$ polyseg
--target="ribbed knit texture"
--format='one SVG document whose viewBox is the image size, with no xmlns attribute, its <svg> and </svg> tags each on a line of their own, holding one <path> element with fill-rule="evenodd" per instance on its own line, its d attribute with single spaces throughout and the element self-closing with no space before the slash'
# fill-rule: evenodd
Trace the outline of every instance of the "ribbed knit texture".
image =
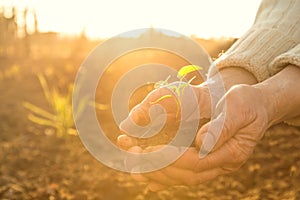
<svg viewBox="0 0 300 200">
<path fill-rule="evenodd" d="M 290 64 L 298 66 L 300 66 L 300 44 L 298 44 L 298 45 L 289 51 L 282 54 L 278 56 L 271 62 L 269 71 L 271 72 L 271 75 L 273 75 L 277 73 L 279 71 L 286 66 Z"/>
<path fill-rule="evenodd" d="M 292 64 L 296 65 L 300 67 L 299 58 L 300 46 L 298 45 L 300 41 L 300 0 L 263 0 L 257 13 L 255 21 L 253 25 L 230 49 L 215 61 L 217 68 L 236 67 L 241 67 L 252 73 L 257 79 L 260 82 L 275 74 L 287 65 Z"/>
<path fill-rule="evenodd" d="M 291 64 L 300 67 L 300 0 L 262 0 L 262 2 L 257 13 L 255 21 L 253 25 L 231 48 L 215 61 L 215 63 L 218 68 L 235 67 L 241 67 L 247 70 L 253 74 L 259 82 L 263 81 L 273 75 L 277 73 L 285 67 Z M 300 117 L 285 121 L 286 124 L 300 126 Z"/>
</svg>

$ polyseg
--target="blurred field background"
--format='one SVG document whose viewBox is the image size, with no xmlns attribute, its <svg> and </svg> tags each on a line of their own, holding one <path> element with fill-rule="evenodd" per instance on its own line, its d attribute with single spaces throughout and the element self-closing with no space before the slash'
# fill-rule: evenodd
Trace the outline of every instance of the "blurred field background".
<svg viewBox="0 0 300 200">
<path fill-rule="evenodd" d="M 74 133 L 74 126 L 68 118 L 58 118 L 68 112 L 71 101 L 67 98 L 69 89 L 73 82 L 78 69 L 91 50 L 104 40 L 91 40 L 86 36 L 84 30 L 80 36 L 66 37 L 54 32 L 39 32 L 37 28 L 38 21 L 35 17 L 35 13 L 27 10 L 19 17 L 12 8 L 9 15 L 2 10 L 0 14 L 0 181 L 0 199 L 94 199 L 113 200 L 117 199 L 132 200 L 163 200 L 172 199 L 176 200 L 217 199 L 300 199 L 300 129 L 281 124 L 268 131 L 263 140 L 257 147 L 253 156 L 239 171 L 231 175 L 220 177 L 213 181 L 195 187 L 175 187 L 157 193 L 153 193 L 145 189 L 145 184 L 134 182 L 128 174 L 115 171 L 103 165 L 91 156 Z M 127 57 L 120 61 L 118 65 L 130 67 L 130 63 L 145 62 L 145 56 L 150 61 L 156 61 L 165 62 L 177 69 L 181 67 L 183 62 L 175 59 L 170 55 L 160 52 L 147 52 L 143 57 L 136 55 Z M 219 38 L 203 39 L 192 36 L 194 40 L 204 47 L 212 58 L 217 58 L 219 54 L 229 48 L 237 39 L 233 38 Z M 109 115 L 109 99 L 108 95 L 113 85 L 113 79 L 121 75 L 113 71 L 107 73 L 105 91 L 98 98 L 100 114 Z M 103 119 L 106 128 L 112 131 L 110 137 L 113 141 L 119 133 L 111 119 L 108 117 Z M 20 26 L 18 22 L 29 13 L 33 20 L 29 32 L 25 18 Z M 44 116 L 48 113 L 53 114 L 58 120 L 43 120 L 33 117 L 39 115 Z M 45 87 L 49 89 L 48 98 L 45 92 Z M 147 36 L 158 33 L 148 31 Z M 58 109 L 54 109 L 55 105 L 60 105 Z M 24 102 L 30 103 L 25 107 Z M 147 90 L 140 97 L 146 94 Z"/>
</svg>

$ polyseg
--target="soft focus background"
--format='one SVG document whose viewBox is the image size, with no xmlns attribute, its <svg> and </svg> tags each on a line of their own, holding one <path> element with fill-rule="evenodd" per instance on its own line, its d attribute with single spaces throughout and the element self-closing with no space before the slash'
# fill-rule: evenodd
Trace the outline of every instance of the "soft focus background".
<svg viewBox="0 0 300 200">
<path fill-rule="evenodd" d="M 92 157 L 83 146 L 74 129 L 71 107 L 71 96 L 73 82 L 78 69 L 91 50 L 107 38 L 131 29 L 153 27 L 170 29 L 189 36 L 205 48 L 212 58 L 217 58 L 219 54 L 227 50 L 252 24 L 259 4 L 259 0 L 247 1 L 230 0 L 224 1 L 211 0 L 161 1 L 156 0 L 150 1 L 133 0 L 123 1 L 100 1 L 84 0 L 73 1 L 43 0 L 29 1 L 21 0 L 9 1 L 1 0 L 0 6 L 0 199 L 97 199 L 112 200 L 119 199 L 130 200 L 155 199 L 159 200 L 208 199 L 300 199 L 300 129 L 281 124 L 269 130 L 257 147 L 251 159 L 237 172 L 231 175 L 223 176 L 202 185 L 191 187 L 175 187 L 157 193 L 153 193 L 145 189 L 145 184 L 134 182 L 128 174 L 115 171 L 103 165 Z M 114 143 L 119 132 L 111 118 L 109 95 L 117 77 L 134 63 L 161 62 L 178 69 L 185 64 L 183 60 L 169 53 L 158 51 L 145 51 L 125 56 L 114 63 L 114 68 L 106 73 L 102 81 L 102 88 L 97 97 L 96 109 L 103 125 L 110 131 L 108 136 Z M 132 104 L 137 104 L 152 88 L 146 87 L 132 98 Z M 151 29 L 138 37 L 150 37 L 154 34 L 164 34 Z M 133 38 L 122 38 L 123 42 L 130 42 Z"/>
</svg>

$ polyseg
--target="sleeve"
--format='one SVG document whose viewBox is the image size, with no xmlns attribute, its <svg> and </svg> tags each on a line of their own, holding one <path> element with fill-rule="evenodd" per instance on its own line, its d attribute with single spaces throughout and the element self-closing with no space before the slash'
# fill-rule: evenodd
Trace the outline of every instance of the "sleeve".
<svg viewBox="0 0 300 200">
<path fill-rule="evenodd" d="M 215 61 L 215 65 L 220 69 L 228 67 L 241 67 L 247 70 L 253 74 L 259 82 L 263 81 L 279 71 L 286 66 L 286 62 L 299 62 L 299 47 L 298 45 L 300 41 L 300 16 L 299 12 L 300 8 L 300 0 L 263 0 L 257 13 L 255 21 L 251 28 L 225 53 Z M 295 57 L 296 53 L 298 56 Z"/>
<path fill-rule="evenodd" d="M 275 74 L 284 68 L 285 66 L 290 65 L 294 65 L 300 67 L 300 44 L 297 45 L 297 46 L 290 50 L 278 56 L 270 63 L 269 67 L 270 75 L 274 75 Z"/>
</svg>

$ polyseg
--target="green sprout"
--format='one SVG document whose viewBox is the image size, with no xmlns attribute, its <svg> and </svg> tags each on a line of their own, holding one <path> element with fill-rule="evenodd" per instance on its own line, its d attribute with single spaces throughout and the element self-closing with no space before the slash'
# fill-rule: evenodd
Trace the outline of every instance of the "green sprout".
<svg viewBox="0 0 300 200">
<path fill-rule="evenodd" d="M 195 76 L 188 81 L 189 82 L 184 82 L 183 80 L 187 74 L 188 74 L 195 71 L 202 70 L 203 68 L 199 66 L 195 65 L 188 65 L 183 67 L 178 71 L 177 76 L 178 80 L 179 78 L 179 84 L 178 86 L 174 85 L 169 85 L 168 79 L 169 81 L 170 76 L 168 76 L 166 80 L 162 81 L 157 81 L 159 82 L 155 83 L 154 88 L 157 88 L 166 87 L 173 90 L 178 96 L 179 97 L 180 97 L 186 87 L 196 78 Z M 164 95 L 154 102 L 156 103 L 166 98 L 168 98 L 171 96 L 169 95 Z M 153 102 L 152 102 L 153 104 L 155 103 Z"/>
<path fill-rule="evenodd" d="M 179 78 L 179 82 L 178 86 L 174 85 L 170 85 L 168 81 L 170 77 L 169 75 L 166 80 L 156 82 L 154 86 L 154 88 L 158 89 L 156 88 L 166 87 L 173 90 L 177 95 L 178 97 L 177 102 L 176 100 L 178 109 L 177 108 L 176 116 L 178 116 L 179 112 L 180 107 L 181 109 L 181 103 L 180 98 L 182 93 L 183 94 L 184 89 L 196 78 L 195 76 L 193 77 L 189 80 L 187 82 L 183 81 L 186 75 L 190 73 L 195 71 L 202 70 L 203 68 L 199 66 L 195 65 L 188 65 L 183 67 L 178 71 L 177 76 L 178 80 Z M 169 94 L 167 95 L 165 95 L 159 98 L 153 102 L 149 102 L 152 104 L 155 104 L 167 98 L 169 98 L 173 96 Z"/>
<path fill-rule="evenodd" d="M 23 106 L 31 112 L 28 116 L 29 120 L 39 125 L 52 127 L 56 129 L 56 132 L 59 137 L 69 135 L 77 135 L 77 131 L 74 128 L 74 122 L 72 108 L 72 100 L 73 84 L 69 84 L 68 93 L 64 94 L 58 91 L 58 89 L 54 87 L 50 89 L 48 85 L 44 76 L 38 74 L 38 78 L 43 90 L 44 94 L 49 105 L 52 111 L 53 112 L 49 112 L 33 104 L 28 102 L 23 102 Z M 82 111 L 86 104 L 85 99 L 79 103 L 81 104 L 75 114 L 75 117 L 79 115 Z"/>
<path fill-rule="evenodd" d="M 195 65 L 188 65 L 183 67 L 178 71 L 177 76 L 180 80 L 181 82 L 185 76 L 190 73 L 195 71 L 202 70 L 203 68 L 199 66 Z M 194 76 L 193 78 L 195 78 Z"/>
</svg>

